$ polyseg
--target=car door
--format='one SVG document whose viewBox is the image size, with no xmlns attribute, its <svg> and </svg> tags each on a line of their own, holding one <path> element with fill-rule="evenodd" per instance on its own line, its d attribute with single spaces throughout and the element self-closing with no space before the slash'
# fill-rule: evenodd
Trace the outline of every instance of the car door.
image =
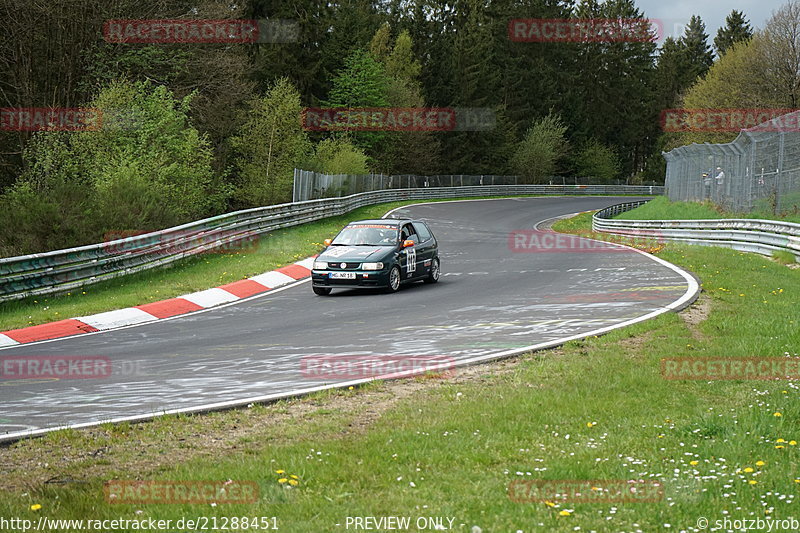
<svg viewBox="0 0 800 533">
<path fill-rule="evenodd" d="M 420 270 L 418 275 L 427 275 L 430 271 L 433 259 L 435 255 L 435 240 L 426 225 L 421 222 L 415 222 L 413 223 L 418 239 L 418 243 L 416 247 L 417 251 L 418 264 Z"/>
<path fill-rule="evenodd" d="M 419 238 L 411 223 L 403 225 L 401 232 L 401 245 L 406 240 L 414 240 L 414 245 L 403 249 L 400 253 L 401 257 L 401 272 L 403 280 L 412 279 L 424 274 L 420 274 L 418 251 L 418 246 L 417 242 Z"/>
</svg>

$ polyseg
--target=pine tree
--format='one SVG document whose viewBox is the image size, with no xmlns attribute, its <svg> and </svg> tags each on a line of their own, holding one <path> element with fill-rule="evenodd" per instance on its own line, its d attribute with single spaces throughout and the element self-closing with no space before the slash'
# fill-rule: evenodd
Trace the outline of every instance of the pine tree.
<svg viewBox="0 0 800 533">
<path fill-rule="evenodd" d="M 717 51 L 718 56 L 722 56 L 734 43 L 749 40 L 753 35 L 753 31 L 743 12 L 734 10 L 727 16 L 725 27 L 720 28 L 714 40 L 714 45 Z"/>
<path fill-rule="evenodd" d="M 693 80 L 705 74 L 713 63 L 714 58 L 712 50 L 708 43 L 708 38 L 705 25 L 700 17 L 693 15 L 690 20 L 680 41 L 685 53 L 687 73 Z"/>
</svg>

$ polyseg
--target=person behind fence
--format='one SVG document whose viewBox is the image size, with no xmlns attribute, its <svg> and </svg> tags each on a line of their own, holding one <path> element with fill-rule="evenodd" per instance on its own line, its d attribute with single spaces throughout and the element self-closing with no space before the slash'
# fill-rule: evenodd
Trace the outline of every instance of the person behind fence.
<svg viewBox="0 0 800 533">
<path fill-rule="evenodd" d="M 717 172 L 718 172 L 715 178 L 716 184 L 719 188 L 720 187 L 724 184 L 725 175 L 721 167 L 717 167 Z"/>
<path fill-rule="evenodd" d="M 711 188 L 712 180 L 710 172 L 704 172 L 701 176 L 703 181 L 704 189 L 704 198 L 710 198 L 711 192 Z"/>
</svg>

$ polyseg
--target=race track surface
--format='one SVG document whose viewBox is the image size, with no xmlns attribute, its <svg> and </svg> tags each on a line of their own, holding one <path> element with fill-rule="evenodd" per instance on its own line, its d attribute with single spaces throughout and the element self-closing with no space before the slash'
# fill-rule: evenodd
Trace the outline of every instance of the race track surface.
<svg viewBox="0 0 800 533">
<path fill-rule="evenodd" d="M 627 249 L 578 249 L 573 245 L 527 253 L 509 247 L 509 232 L 532 229 L 541 221 L 565 214 L 601 208 L 632 198 L 587 197 L 551 197 L 436 203 L 405 207 L 389 215 L 396 218 L 420 218 L 428 222 L 439 241 L 443 276 L 437 285 L 413 284 L 395 294 L 350 290 L 334 291 L 330 297 L 316 297 L 306 281 L 231 305 L 144 325 L 0 350 L 0 359 L 23 356 L 74 356 L 108 358 L 114 370 L 101 378 L 49 380 L 0 380 L 0 439 L 44 429 L 158 414 L 168 410 L 195 410 L 207 405 L 274 397 L 337 382 L 304 373 L 303 357 L 335 355 L 372 355 L 445 356 L 461 362 L 569 337 L 620 324 L 658 311 L 684 297 L 692 284 L 685 275 L 643 254 Z"/>
</svg>

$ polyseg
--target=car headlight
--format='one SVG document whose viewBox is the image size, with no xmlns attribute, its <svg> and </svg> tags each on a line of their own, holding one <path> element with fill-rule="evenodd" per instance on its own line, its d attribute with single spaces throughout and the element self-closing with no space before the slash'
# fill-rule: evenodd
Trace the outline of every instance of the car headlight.
<svg viewBox="0 0 800 533">
<path fill-rule="evenodd" d="M 316 270 L 326 270 L 328 267 L 328 263 L 323 261 L 314 261 L 313 265 L 313 269 Z"/>
<path fill-rule="evenodd" d="M 362 263 L 362 266 L 361 266 L 363 270 L 379 270 L 383 269 L 383 265 L 384 266 L 382 262 L 379 262 L 375 263 Z"/>
</svg>

